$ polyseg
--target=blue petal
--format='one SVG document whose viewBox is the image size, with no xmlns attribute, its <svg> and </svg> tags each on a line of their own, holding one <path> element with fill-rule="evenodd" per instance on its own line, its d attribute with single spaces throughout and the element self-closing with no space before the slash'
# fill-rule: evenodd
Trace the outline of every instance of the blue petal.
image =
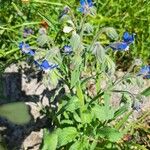
<svg viewBox="0 0 150 150">
<path fill-rule="evenodd" d="M 150 66 L 143 66 L 139 72 L 138 75 L 144 75 L 150 73 Z"/>
<path fill-rule="evenodd" d="M 80 0 L 80 5 L 82 6 L 86 5 L 86 4 L 85 0 Z"/>
<path fill-rule="evenodd" d="M 48 69 L 49 68 L 49 64 L 47 60 L 43 60 L 45 61 L 42 61 L 41 67 L 45 69 Z"/>
<path fill-rule="evenodd" d="M 79 7 L 78 10 L 79 12 L 83 13 L 84 12 L 84 8 L 83 7 Z"/>
<path fill-rule="evenodd" d="M 65 45 L 63 49 L 64 49 L 64 52 L 69 54 L 70 53 L 73 51 L 71 46 Z"/>
<path fill-rule="evenodd" d="M 39 67 L 40 67 L 40 65 L 38 61 L 34 60 L 34 64 Z"/>
<path fill-rule="evenodd" d="M 24 44 L 24 42 L 20 42 L 19 45 L 19 49 L 23 49 L 22 48 Z"/>
<path fill-rule="evenodd" d="M 28 54 L 32 56 L 36 55 L 35 54 L 35 51 L 34 50 L 30 50 Z"/>
<path fill-rule="evenodd" d="M 26 54 L 33 55 L 33 52 L 30 48 L 29 44 L 27 44 L 23 42 L 21 42 L 20 44 L 19 42 L 19 47 L 23 54 L 24 53 Z M 31 54 L 30 53 L 31 50 Z"/>
<path fill-rule="evenodd" d="M 131 36 L 128 32 L 124 32 L 123 37 L 123 41 L 128 43 L 132 43 L 134 40 L 134 34 L 131 34 Z"/>
<path fill-rule="evenodd" d="M 89 8 L 93 6 L 93 4 L 92 0 L 80 0 L 80 5 L 82 6 L 78 8 L 79 11 L 83 13 L 87 13 L 87 8 Z"/>
<path fill-rule="evenodd" d="M 117 43 L 112 43 L 108 46 L 110 47 L 114 50 L 117 50 L 122 51 L 127 50 L 128 46 L 128 44 L 123 42 L 115 42 Z"/>
<path fill-rule="evenodd" d="M 87 0 L 89 7 L 92 7 L 93 5 L 93 4 L 92 0 Z"/>
<path fill-rule="evenodd" d="M 150 79 L 150 74 L 146 75 L 142 78 L 146 79 Z"/>
<path fill-rule="evenodd" d="M 58 65 L 54 64 L 48 64 L 50 63 L 46 60 L 43 60 L 40 66 L 42 70 L 46 71 L 47 70 L 51 70 L 58 67 Z"/>
</svg>

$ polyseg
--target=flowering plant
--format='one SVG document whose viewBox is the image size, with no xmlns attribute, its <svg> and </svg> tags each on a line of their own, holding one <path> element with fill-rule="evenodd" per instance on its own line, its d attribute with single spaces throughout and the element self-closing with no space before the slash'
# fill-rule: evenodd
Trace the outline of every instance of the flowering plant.
<svg viewBox="0 0 150 150">
<path fill-rule="evenodd" d="M 43 108 L 41 113 L 48 117 L 50 121 L 50 130 L 45 129 L 43 141 L 41 147 L 43 150 L 52 149 L 50 150 L 61 149 L 79 150 L 90 149 L 124 149 L 129 147 L 124 144 L 124 135 L 129 132 L 131 134 L 129 129 L 134 128 L 136 124 L 131 122 L 128 120 L 134 111 L 140 111 L 140 101 L 141 95 L 149 95 L 147 90 L 139 94 L 135 94 L 128 90 L 122 90 L 123 86 L 130 84 L 132 80 L 136 76 L 130 76 L 130 73 L 135 66 L 135 62 L 121 78 L 116 75 L 116 66 L 109 54 L 110 51 L 121 53 L 129 50 L 131 44 L 133 44 L 135 39 L 133 34 L 131 34 L 125 30 L 121 41 L 115 29 L 111 27 L 95 28 L 88 21 L 90 17 L 94 17 L 96 11 L 94 6 L 95 4 L 90 0 L 80 0 L 80 5 L 77 10 L 80 14 L 76 16 L 69 6 L 64 7 L 63 11 L 59 15 L 59 20 L 60 30 L 57 31 L 56 36 L 49 37 L 50 29 L 55 30 L 52 24 L 47 18 L 39 12 L 39 15 L 44 19 L 41 24 L 36 42 L 29 44 L 27 37 L 35 33 L 33 32 L 28 32 L 32 30 L 24 30 L 23 35 L 23 40 L 19 43 L 20 52 L 31 58 L 35 69 L 42 71 L 47 83 L 48 79 L 50 84 L 46 84 L 48 87 L 52 84 L 56 86 L 57 92 L 50 101 L 50 106 Z M 112 98 L 115 93 L 120 93 L 121 95 L 118 106 L 113 106 Z M 111 40 L 117 42 L 103 42 L 101 39 L 102 36 L 107 37 L 108 41 Z M 144 73 L 147 73 L 143 75 L 149 75 L 149 72 L 146 66 Z M 62 95 L 57 95 L 63 88 L 65 92 Z M 139 75 L 143 74 L 143 70 L 138 74 Z"/>
</svg>

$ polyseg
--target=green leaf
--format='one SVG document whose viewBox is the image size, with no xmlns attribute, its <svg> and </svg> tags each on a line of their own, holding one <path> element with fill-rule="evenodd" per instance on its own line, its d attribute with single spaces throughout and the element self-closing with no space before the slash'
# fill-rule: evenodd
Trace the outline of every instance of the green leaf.
<svg viewBox="0 0 150 150">
<path fill-rule="evenodd" d="M 114 128 L 108 127 L 104 127 L 98 130 L 98 132 L 99 136 L 103 138 L 107 138 L 108 140 L 112 142 L 116 142 L 120 140 L 123 136 L 123 134 L 119 132 L 119 131 Z"/>
<path fill-rule="evenodd" d="M 116 66 L 112 59 L 107 55 L 105 55 L 106 59 L 106 63 L 108 68 L 108 73 L 113 74 L 115 73 Z"/>
<path fill-rule="evenodd" d="M 88 111 L 84 111 L 83 113 L 82 111 L 81 119 L 82 117 L 82 122 L 83 124 L 90 123 L 92 120 L 92 114 Z"/>
<path fill-rule="evenodd" d="M 141 95 L 143 95 L 147 97 L 150 96 L 150 87 L 146 88 L 143 92 L 142 90 Z"/>
<path fill-rule="evenodd" d="M 71 100 L 69 100 L 69 101 L 65 107 L 65 110 L 68 111 L 73 112 L 80 107 L 79 99 L 78 98 L 74 96 L 74 98 L 73 96 Z"/>
<path fill-rule="evenodd" d="M 56 132 L 54 131 L 50 133 L 47 131 L 46 132 L 45 130 L 43 139 L 43 143 L 42 146 L 43 144 L 42 150 L 56 150 L 58 140 L 58 136 Z"/>
<path fill-rule="evenodd" d="M 63 120 L 62 119 L 61 124 L 66 124 L 73 125 L 73 121 L 71 120 Z"/>
<path fill-rule="evenodd" d="M 78 134 L 77 129 L 74 127 L 68 127 L 66 128 L 61 129 L 59 128 L 57 129 L 58 139 L 58 146 L 57 144 L 58 148 L 67 144 L 75 140 L 75 139 Z"/>
<path fill-rule="evenodd" d="M 81 51 L 81 41 L 80 37 L 77 33 L 74 32 L 73 31 L 72 36 L 70 40 L 70 44 L 72 47 L 74 52 Z"/>
<path fill-rule="evenodd" d="M 110 92 L 106 91 L 105 93 L 104 91 L 104 104 L 107 110 L 108 108 L 109 110 L 110 104 L 110 100 L 111 96 Z"/>
<path fill-rule="evenodd" d="M 77 142 L 73 143 L 69 149 L 70 150 L 84 150 L 83 142 L 81 141 L 75 141 Z"/>
<path fill-rule="evenodd" d="M 47 88 L 50 84 L 51 86 L 52 87 L 56 87 L 58 83 L 59 78 L 58 73 L 59 72 L 55 69 L 56 70 L 52 70 L 48 72 L 47 73 L 44 77 L 43 80 L 44 84 L 47 85 Z"/>
<path fill-rule="evenodd" d="M 97 145 L 97 140 L 95 140 L 91 143 L 90 148 L 90 150 L 95 150 L 95 149 Z"/>
<path fill-rule="evenodd" d="M 71 73 L 71 88 L 73 88 L 79 80 L 80 75 L 80 71 L 79 67 L 75 68 Z"/>
<path fill-rule="evenodd" d="M 77 113 L 75 111 L 73 115 L 75 120 L 76 121 L 81 123 L 81 119 Z"/>
<path fill-rule="evenodd" d="M 129 117 L 132 113 L 132 111 L 131 111 L 127 113 L 122 117 L 124 118 L 120 118 L 122 119 L 116 123 L 115 127 L 116 129 L 120 129 L 124 124 L 125 126 L 125 124 L 127 121 Z"/>
<path fill-rule="evenodd" d="M 13 1 L 12 4 L 12 5 L 16 11 L 17 11 L 18 15 L 22 17 L 23 15 L 23 14 L 20 10 Z"/>
<path fill-rule="evenodd" d="M 76 96 L 72 96 L 74 97 L 71 97 L 69 101 L 66 102 L 65 101 L 63 105 L 60 109 L 57 114 L 58 115 L 62 114 L 64 112 L 68 112 L 66 111 L 73 112 L 80 107 L 80 103 L 78 98 Z"/>
<path fill-rule="evenodd" d="M 112 119 L 114 116 L 114 110 L 110 108 L 111 109 L 107 109 L 105 106 L 101 106 L 97 105 L 96 106 L 92 108 L 92 113 L 94 114 L 95 118 L 96 118 L 100 121 L 104 121 Z"/>
<path fill-rule="evenodd" d="M 0 35 L 2 35 L 3 34 L 5 30 L 0 30 Z"/>
<path fill-rule="evenodd" d="M 28 107 L 25 103 L 21 102 L 16 102 L 12 103 L 6 104 L 0 106 L 0 116 L 3 117 L 7 118 L 7 119 L 16 124 L 23 124 L 28 123 L 31 119 L 31 117 L 29 113 Z"/>
<path fill-rule="evenodd" d="M 128 107 L 125 105 L 121 107 L 115 112 L 114 116 L 113 120 L 114 119 L 120 116 L 128 110 Z"/>
<path fill-rule="evenodd" d="M 63 4 L 61 3 L 56 2 L 52 2 L 44 0 L 33 0 L 30 2 L 35 3 L 41 3 L 41 6 L 43 4 L 47 4 L 55 6 L 63 6 Z"/>
<path fill-rule="evenodd" d="M 76 88 L 77 92 L 77 95 L 79 99 L 81 106 L 81 107 L 84 106 L 84 96 L 80 83 L 78 83 Z"/>
</svg>

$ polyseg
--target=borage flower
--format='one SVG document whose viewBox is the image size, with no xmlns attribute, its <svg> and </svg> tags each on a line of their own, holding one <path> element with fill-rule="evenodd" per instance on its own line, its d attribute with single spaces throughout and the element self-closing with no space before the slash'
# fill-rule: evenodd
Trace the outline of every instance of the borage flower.
<svg viewBox="0 0 150 150">
<path fill-rule="evenodd" d="M 92 0 L 80 0 L 80 5 L 82 6 L 78 8 L 79 11 L 84 14 L 88 14 L 89 13 L 91 8 L 93 7 L 93 3 Z"/>
<path fill-rule="evenodd" d="M 27 44 L 23 42 L 21 42 L 20 44 L 19 42 L 19 47 L 22 52 L 22 53 L 27 54 L 31 56 L 34 56 L 35 55 L 35 51 L 33 49 L 32 51 L 29 45 L 30 44 Z"/>
<path fill-rule="evenodd" d="M 28 28 L 24 28 L 23 35 L 24 39 L 25 38 L 30 35 L 34 34 L 34 31 L 32 29 Z"/>
<path fill-rule="evenodd" d="M 110 44 L 108 47 L 112 48 L 114 51 L 118 51 L 116 50 L 121 51 L 125 51 L 129 50 L 129 45 L 133 43 L 134 41 L 134 35 L 136 34 L 129 34 L 128 32 L 124 32 L 123 37 L 122 36 L 123 41 L 119 42 L 115 42 Z"/>
<path fill-rule="evenodd" d="M 144 79 L 150 79 L 150 65 L 146 65 L 148 66 L 144 66 L 142 67 L 137 75 L 140 76 L 142 75 Z"/>
<path fill-rule="evenodd" d="M 67 54 L 69 54 L 73 52 L 72 47 L 67 45 L 66 44 L 63 48 L 63 52 Z"/>
<path fill-rule="evenodd" d="M 120 51 L 125 51 L 129 50 L 129 45 L 127 43 L 123 42 L 116 42 L 112 43 L 108 46 L 111 48 L 115 51 L 117 50 Z"/>
<path fill-rule="evenodd" d="M 57 64 L 50 63 L 46 60 L 43 60 L 41 64 L 37 61 L 34 61 L 35 65 L 39 67 L 41 67 L 39 68 L 46 72 L 50 71 L 48 70 L 52 70 L 59 67 L 58 66 Z"/>
<path fill-rule="evenodd" d="M 133 43 L 134 42 L 134 38 L 135 34 L 129 34 L 128 32 L 124 32 L 122 39 L 123 39 L 123 42 L 125 42 L 129 44 Z"/>
</svg>

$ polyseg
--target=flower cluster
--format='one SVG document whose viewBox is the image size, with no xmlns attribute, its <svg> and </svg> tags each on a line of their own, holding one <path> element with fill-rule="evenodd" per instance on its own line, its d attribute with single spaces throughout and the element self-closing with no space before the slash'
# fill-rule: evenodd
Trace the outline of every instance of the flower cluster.
<svg viewBox="0 0 150 150">
<path fill-rule="evenodd" d="M 81 5 L 78 9 L 81 13 L 86 14 L 88 14 L 89 13 L 91 8 L 93 7 L 93 3 L 92 0 L 80 0 L 80 5 Z"/>
<path fill-rule="evenodd" d="M 69 54 L 73 52 L 72 47 L 67 45 L 66 44 L 63 48 L 63 52 L 67 54 Z"/>
<path fill-rule="evenodd" d="M 40 63 L 36 60 L 34 60 L 35 65 L 37 66 L 42 70 L 46 72 L 53 69 L 58 67 L 58 65 L 56 64 L 50 63 L 45 59 L 41 62 L 43 63 Z M 22 53 L 27 54 L 30 56 L 34 56 L 35 55 L 35 51 L 30 48 L 32 47 L 28 46 L 30 45 L 23 42 L 22 41 L 19 45 L 19 47 L 22 52 Z"/>
<path fill-rule="evenodd" d="M 122 39 L 122 41 L 120 42 L 115 42 L 110 44 L 109 47 L 113 49 L 114 51 L 118 50 L 119 51 L 125 51 L 129 50 L 129 45 L 133 43 L 134 41 L 134 34 L 129 34 L 128 32 L 124 32 Z"/>
<path fill-rule="evenodd" d="M 35 55 L 35 51 L 30 48 L 32 47 L 28 46 L 30 45 L 23 42 L 21 42 L 20 44 L 19 42 L 19 47 L 22 52 L 22 53 L 27 54 L 31 56 L 34 56 Z"/>
<path fill-rule="evenodd" d="M 40 63 L 37 61 L 36 60 L 34 61 L 35 65 L 42 69 L 42 70 L 46 72 L 50 70 L 54 70 L 53 69 L 58 67 L 58 65 L 57 64 L 49 63 L 46 59 L 44 60 Z"/>
<path fill-rule="evenodd" d="M 34 60 L 34 64 L 42 70 L 46 72 L 50 70 L 52 70 L 59 67 L 58 66 L 58 65 L 47 61 L 45 58 L 42 62 L 40 62 L 36 60 Z M 30 45 L 24 42 L 20 42 L 19 44 L 19 48 L 23 54 L 26 54 L 30 56 L 34 57 L 35 53 L 36 55 L 35 50 L 32 49 Z M 62 50 L 64 50 L 62 51 L 66 54 L 69 54 L 73 52 L 71 51 L 73 51 L 71 46 L 65 45 Z M 25 28 L 23 34 L 24 39 L 26 37 L 30 34 L 31 34 L 35 33 L 30 29 Z M 46 35 L 46 33 L 47 31 L 46 32 L 47 27 L 46 29 L 43 25 L 39 30 L 39 34 L 42 35 Z M 38 42 L 38 39 L 37 40 Z"/>
</svg>

